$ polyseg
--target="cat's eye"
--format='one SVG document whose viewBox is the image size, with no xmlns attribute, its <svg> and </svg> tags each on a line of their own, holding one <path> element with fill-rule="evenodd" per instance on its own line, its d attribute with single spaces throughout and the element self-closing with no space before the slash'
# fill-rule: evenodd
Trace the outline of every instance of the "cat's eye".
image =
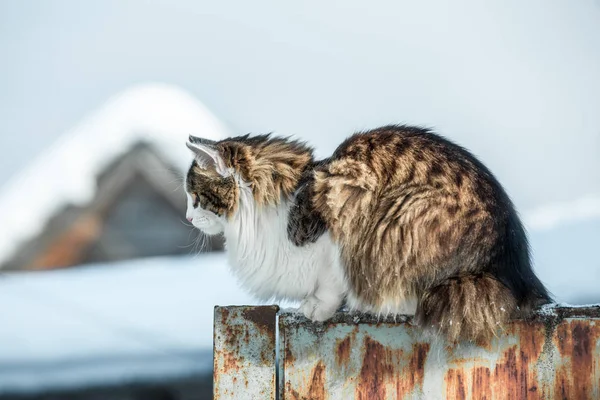
<svg viewBox="0 0 600 400">
<path fill-rule="evenodd" d="M 196 209 L 199 203 L 199 196 L 195 193 L 192 194 L 193 207 Z"/>
</svg>

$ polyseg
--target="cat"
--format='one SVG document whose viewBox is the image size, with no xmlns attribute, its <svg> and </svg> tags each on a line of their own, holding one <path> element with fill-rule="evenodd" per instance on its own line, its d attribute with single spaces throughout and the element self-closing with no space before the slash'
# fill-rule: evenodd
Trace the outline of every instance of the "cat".
<svg viewBox="0 0 600 400">
<path fill-rule="evenodd" d="M 487 342 L 513 317 L 528 315 L 536 308 L 553 300 L 533 271 L 526 232 L 508 195 L 489 170 L 468 151 L 428 129 L 403 125 L 390 125 L 354 134 L 342 143 L 328 159 L 315 161 L 312 147 L 300 141 L 266 135 L 233 137 L 217 142 L 191 136 L 187 144 L 195 156 L 186 176 L 187 219 L 208 235 L 223 233 L 232 271 L 246 288 L 261 300 L 301 300 L 300 311 L 313 321 L 326 321 L 344 304 L 351 310 L 382 315 L 412 314 L 417 325 L 444 335 L 450 341 Z"/>
</svg>

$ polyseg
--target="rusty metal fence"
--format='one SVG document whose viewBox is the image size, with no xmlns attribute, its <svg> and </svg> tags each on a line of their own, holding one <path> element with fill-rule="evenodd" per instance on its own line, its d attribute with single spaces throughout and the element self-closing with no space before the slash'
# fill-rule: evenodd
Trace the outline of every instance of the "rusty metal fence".
<svg viewBox="0 0 600 400">
<path fill-rule="evenodd" d="M 369 400 L 386 399 L 510 399 L 600 399 L 600 306 L 570 308 L 558 306 L 541 311 L 532 321 L 515 321 L 485 348 L 469 344 L 451 347 L 436 338 L 424 336 L 420 329 L 412 326 L 409 318 L 395 321 L 340 313 L 326 323 L 312 323 L 295 312 L 280 311 L 274 306 L 215 307 L 214 332 L 214 399 L 278 399 L 282 400 L 353 399 Z"/>
</svg>

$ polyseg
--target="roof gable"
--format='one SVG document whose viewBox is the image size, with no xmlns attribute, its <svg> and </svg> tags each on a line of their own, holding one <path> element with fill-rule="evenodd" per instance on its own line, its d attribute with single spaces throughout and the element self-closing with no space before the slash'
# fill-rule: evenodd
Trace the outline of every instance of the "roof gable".
<svg viewBox="0 0 600 400">
<path fill-rule="evenodd" d="M 192 158 L 184 144 L 190 133 L 217 140 L 228 136 L 227 131 L 214 115 L 199 102 L 184 91 L 176 87 L 163 84 L 146 84 L 129 89 L 113 97 L 105 104 L 58 140 L 55 144 L 38 157 L 24 170 L 0 189 L 0 267 L 9 260 L 20 256 L 17 251 L 23 249 L 23 244 L 42 234 L 53 218 L 67 207 L 85 207 L 96 197 L 104 194 L 95 192 L 98 186 L 97 178 L 118 158 L 132 151 L 137 143 L 144 142 L 153 146 L 158 154 L 170 164 L 175 171 L 183 171 Z M 146 175 L 147 180 L 157 179 L 162 180 L 161 173 Z M 153 185 L 158 191 L 162 185 Z M 164 193 L 166 200 L 172 197 Z M 180 201 L 173 197 L 170 202 Z M 92 225 L 85 224 L 87 230 Z"/>
<path fill-rule="evenodd" d="M 64 267 L 92 262 L 102 262 L 163 255 L 184 254 L 193 251 L 193 240 L 201 233 L 182 223 L 185 212 L 185 196 L 181 187 L 182 178 L 175 168 L 163 159 L 151 145 L 139 142 L 127 153 L 117 159 L 101 173 L 97 180 L 96 196 L 85 205 L 67 205 L 53 216 L 38 234 L 20 246 L 15 255 L 5 261 L 3 268 L 11 270 L 20 269 L 44 269 Z M 222 240 L 204 238 L 204 250 L 222 249 Z"/>
</svg>

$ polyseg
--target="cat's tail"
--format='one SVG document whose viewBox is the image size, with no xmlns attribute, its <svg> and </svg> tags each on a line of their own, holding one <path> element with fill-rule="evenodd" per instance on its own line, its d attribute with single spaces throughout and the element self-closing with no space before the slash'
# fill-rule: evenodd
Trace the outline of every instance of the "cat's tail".
<svg viewBox="0 0 600 400">
<path fill-rule="evenodd" d="M 450 277 L 436 286 L 426 291 L 419 301 L 414 321 L 425 329 L 440 333 L 453 343 L 461 341 L 472 341 L 479 344 L 486 343 L 499 332 L 515 312 L 517 308 L 516 300 L 509 289 L 491 275 L 487 274 L 470 275 Z"/>
</svg>

